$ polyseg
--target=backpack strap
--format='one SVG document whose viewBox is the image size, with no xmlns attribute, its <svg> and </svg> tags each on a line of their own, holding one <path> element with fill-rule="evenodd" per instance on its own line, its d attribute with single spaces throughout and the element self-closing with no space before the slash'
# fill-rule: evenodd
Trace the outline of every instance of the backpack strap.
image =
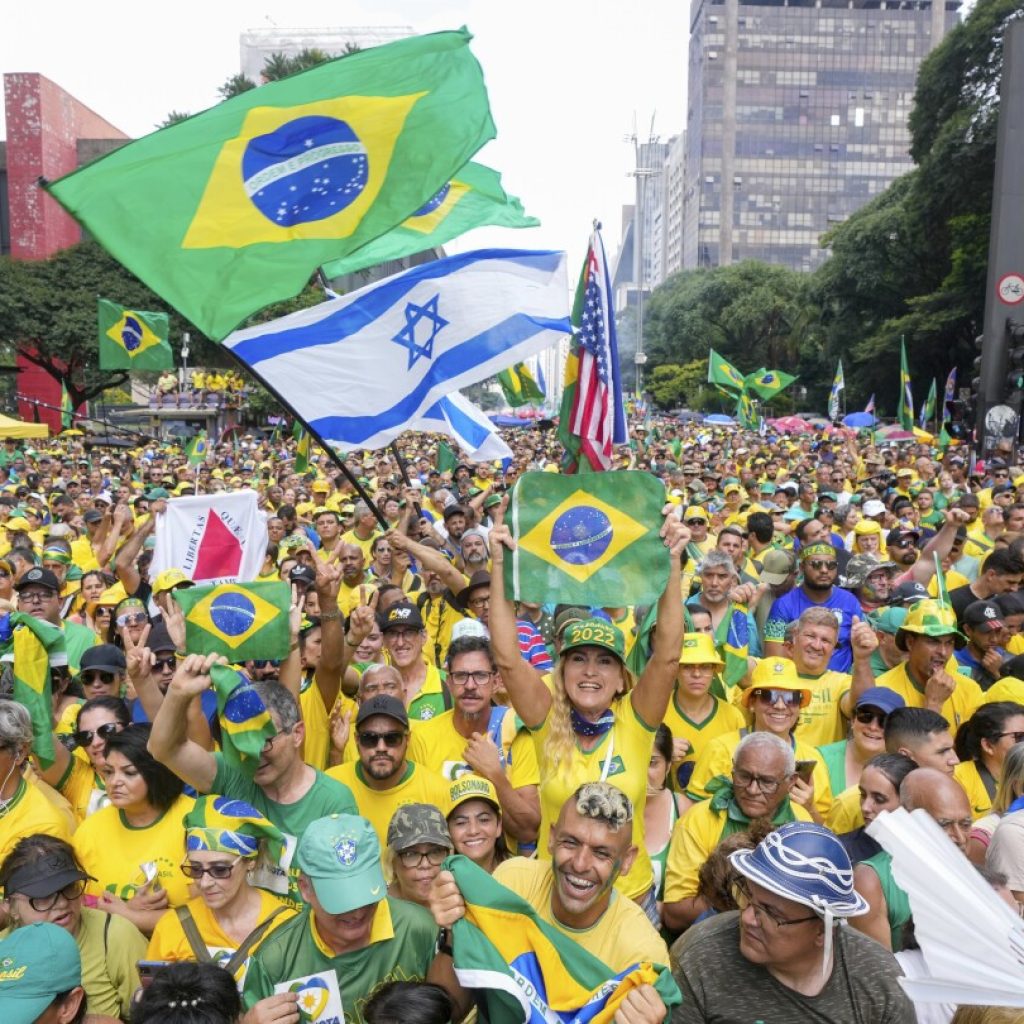
<svg viewBox="0 0 1024 1024">
<path fill-rule="evenodd" d="M 275 919 L 288 908 L 281 906 L 272 911 L 244 940 L 228 962 L 224 965 L 224 969 L 233 977 L 247 959 L 252 950 L 269 930 L 271 925 Z"/>
<path fill-rule="evenodd" d="M 209 963 L 213 961 L 206 945 L 201 936 L 195 921 L 187 904 L 175 909 L 176 915 L 195 958 L 198 963 Z"/>
</svg>

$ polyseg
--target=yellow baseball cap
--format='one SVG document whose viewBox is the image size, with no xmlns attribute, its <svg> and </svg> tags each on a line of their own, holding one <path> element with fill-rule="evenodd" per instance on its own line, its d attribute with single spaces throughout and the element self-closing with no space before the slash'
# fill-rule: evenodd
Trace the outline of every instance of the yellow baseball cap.
<svg viewBox="0 0 1024 1024">
<path fill-rule="evenodd" d="M 803 694 L 802 707 L 810 703 L 811 692 L 799 677 L 795 664 L 791 659 L 780 657 L 763 658 L 757 665 L 751 676 L 751 685 L 744 693 L 742 698 L 744 706 L 749 708 L 753 692 L 759 689 L 776 689 L 798 691 Z"/>
<path fill-rule="evenodd" d="M 710 518 L 707 510 L 700 506 L 690 506 L 686 508 L 683 517 L 684 521 L 700 518 L 706 522 L 710 522 Z"/>
<path fill-rule="evenodd" d="M 474 799 L 481 799 L 490 803 L 500 812 L 500 803 L 495 786 L 487 779 L 475 774 L 464 774 L 457 779 L 449 786 L 449 807 L 447 813 L 449 817 L 459 805 Z"/>
<path fill-rule="evenodd" d="M 191 585 L 192 581 L 188 577 L 180 568 L 173 567 L 160 572 L 155 579 L 152 586 L 152 593 L 154 597 L 179 585 L 183 584 L 187 584 Z"/>
</svg>

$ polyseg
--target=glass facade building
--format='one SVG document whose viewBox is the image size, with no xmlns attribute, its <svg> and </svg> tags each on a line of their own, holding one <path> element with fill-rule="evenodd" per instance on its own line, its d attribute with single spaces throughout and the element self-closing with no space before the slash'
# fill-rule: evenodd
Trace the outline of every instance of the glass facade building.
<svg viewBox="0 0 1024 1024">
<path fill-rule="evenodd" d="M 819 245 L 820 235 L 844 220 L 912 167 L 907 126 L 919 64 L 957 21 L 959 0 L 842 0 L 692 0 L 688 80 L 688 106 L 684 166 L 682 258 L 684 268 L 711 267 L 753 258 L 810 272 L 827 257 Z"/>
</svg>

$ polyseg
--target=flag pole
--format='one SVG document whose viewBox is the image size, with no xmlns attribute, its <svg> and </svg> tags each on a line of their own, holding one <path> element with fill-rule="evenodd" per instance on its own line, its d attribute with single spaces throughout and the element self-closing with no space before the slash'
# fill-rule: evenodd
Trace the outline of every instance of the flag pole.
<svg viewBox="0 0 1024 1024">
<path fill-rule="evenodd" d="M 227 354 L 247 373 L 259 382 L 278 402 L 286 410 L 298 421 L 314 441 L 316 441 L 353 487 L 359 497 L 369 508 L 383 531 L 388 532 L 390 528 L 383 514 L 360 483 L 338 454 L 306 420 L 298 414 L 268 382 L 250 366 L 238 357 L 230 348 L 224 347 L 223 351 Z"/>
<path fill-rule="evenodd" d="M 410 478 L 407 469 L 407 465 L 397 446 L 396 442 L 393 440 L 389 446 L 396 461 L 402 478 L 406 487 L 412 489 Z M 422 510 L 419 503 L 414 500 L 413 507 L 418 520 L 422 517 Z"/>
</svg>

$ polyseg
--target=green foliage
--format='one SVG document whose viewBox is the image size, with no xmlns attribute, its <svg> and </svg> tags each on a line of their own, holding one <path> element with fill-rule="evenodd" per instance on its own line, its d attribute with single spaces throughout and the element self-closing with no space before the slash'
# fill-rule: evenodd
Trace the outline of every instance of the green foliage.
<svg viewBox="0 0 1024 1024">
<path fill-rule="evenodd" d="M 222 99 L 229 99 L 257 87 L 256 83 L 243 73 L 238 73 L 231 76 L 218 88 L 217 92 Z"/>
<path fill-rule="evenodd" d="M 707 372 L 707 359 L 697 359 L 683 365 L 675 364 L 663 364 L 653 368 L 648 378 L 647 388 L 657 405 L 663 409 L 681 406 L 694 410 L 699 410 L 706 407 L 713 401 L 712 388 L 706 384 Z"/>
</svg>

